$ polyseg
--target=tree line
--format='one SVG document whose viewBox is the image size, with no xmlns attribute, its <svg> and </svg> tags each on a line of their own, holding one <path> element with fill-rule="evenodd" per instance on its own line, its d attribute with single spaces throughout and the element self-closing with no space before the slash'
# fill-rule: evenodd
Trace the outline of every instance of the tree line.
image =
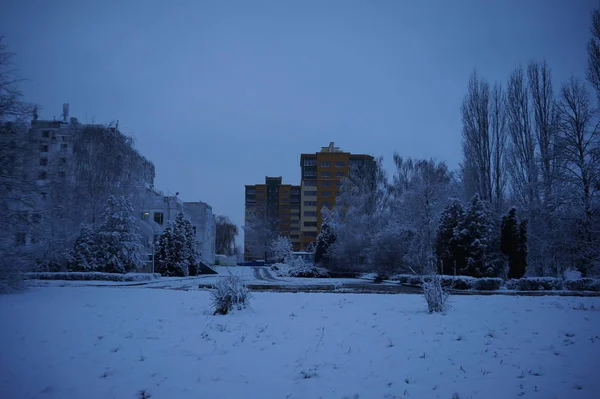
<svg viewBox="0 0 600 399">
<path fill-rule="evenodd" d="M 457 171 L 450 171 L 443 161 L 406 159 L 394 154 L 395 170 L 391 179 L 387 177 L 379 159 L 370 170 L 356 171 L 344 181 L 340 195 L 333 210 L 323 209 L 324 222 L 317 243 L 316 260 L 328 267 L 376 271 L 384 274 L 394 272 L 438 272 L 448 274 L 517 277 L 525 274 L 540 276 L 561 276 L 565 269 L 577 269 L 584 275 L 598 274 L 600 258 L 600 131 L 600 10 L 592 13 L 591 39 L 588 44 L 588 62 L 585 79 L 574 76 L 559 84 L 554 83 L 551 69 L 546 61 L 532 61 L 526 67 L 518 66 L 508 76 L 506 83 L 490 83 L 475 70 L 470 77 L 460 111 L 462 119 L 462 161 Z"/>
</svg>

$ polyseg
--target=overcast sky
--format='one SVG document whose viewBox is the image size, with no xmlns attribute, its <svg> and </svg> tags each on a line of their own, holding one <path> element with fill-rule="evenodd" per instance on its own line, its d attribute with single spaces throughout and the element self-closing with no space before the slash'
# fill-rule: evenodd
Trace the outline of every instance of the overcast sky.
<svg viewBox="0 0 600 399">
<path fill-rule="evenodd" d="M 30 81 L 23 86 L 26 100 L 42 105 L 41 118 L 59 117 L 63 103 L 70 103 L 71 115 L 88 122 L 105 123 L 118 119 L 123 132 L 136 138 L 136 148 L 156 165 L 156 188 L 179 193 L 184 201 L 207 201 L 216 213 L 229 215 L 238 225 L 243 223 L 244 185 L 264 182 L 265 175 L 282 176 L 285 183 L 300 183 L 299 154 L 315 152 L 332 141 L 347 151 L 385 157 L 388 166 L 394 150 L 402 155 L 446 160 L 453 169 L 460 160 L 460 106 L 468 78 L 473 69 L 491 81 L 505 81 L 512 69 L 533 59 L 547 59 L 557 81 L 584 73 L 591 12 L 598 0 L 340 1 L 263 1 L 45 0 L 3 0 L 0 9 L 0 33 L 11 50 L 17 53 L 16 63 L 21 75 Z"/>
</svg>

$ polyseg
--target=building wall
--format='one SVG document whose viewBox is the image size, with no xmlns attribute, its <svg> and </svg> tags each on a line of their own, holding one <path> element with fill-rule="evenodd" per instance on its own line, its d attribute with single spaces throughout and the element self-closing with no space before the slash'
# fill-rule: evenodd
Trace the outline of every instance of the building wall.
<svg viewBox="0 0 600 399">
<path fill-rule="evenodd" d="M 301 233 L 302 235 L 301 246 L 304 251 L 310 244 L 315 242 L 322 222 L 321 210 L 325 207 L 331 209 L 335 206 L 337 196 L 339 195 L 342 179 L 349 176 L 352 164 L 363 162 L 373 161 L 373 156 L 343 152 L 331 142 L 329 146 L 323 147 L 320 152 L 309 154 L 301 154 L 300 161 L 301 171 L 302 205 Z"/>
<path fill-rule="evenodd" d="M 294 250 L 299 250 L 300 246 L 300 222 L 301 194 L 300 187 L 282 183 L 282 177 L 265 177 L 265 184 L 245 185 L 245 222 L 248 223 L 248 215 L 255 209 L 265 208 L 267 212 L 267 217 L 272 218 L 277 221 L 277 234 L 289 237 Z M 253 250 L 249 244 L 245 235 L 244 244 L 244 256 L 245 260 L 263 259 L 265 255 Z"/>
</svg>

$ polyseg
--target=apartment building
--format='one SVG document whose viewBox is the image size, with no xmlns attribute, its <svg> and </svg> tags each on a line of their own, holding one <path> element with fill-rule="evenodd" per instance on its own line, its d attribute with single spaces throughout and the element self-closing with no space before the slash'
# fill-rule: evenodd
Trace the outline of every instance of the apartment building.
<svg viewBox="0 0 600 399">
<path fill-rule="evenodd" d="M 291 185 L 282 183 L 282 177 L 272 177 L 266 176 L 264 184 L 245 185 L 245 205 L 246 219 L 247 221 L 250 213 L 259 210 L 265 215 L 265 223 L 272 225 L 276 232 L 280 235 L 289 237 L 292 243 L 293 249 L 296 251 L 300 250 L 300 229 L 301 193 L 300 186 Z M 244 256 L 245 260 L 264 259 L 264 254 L 261 250 L 253 249 L 245 234 L 245 252 Z"/>
<path fill-rule="evenodd" d="M 305 249 L 315 242 L 319 231 L 322 220 L 321 210 L 323 207 L 332 208 L 335 204 L 336 198 L 339 193 L 343 178 L 348 176 L 351 170 L 368 162 L 374 162 L 374 158 L 369 155 L 344 152 L 332 142 L 326 147 L 322 147 L 320 152 L 309 154 L 301 154 L 300 160 L 301 174 L 301 186 L 300 247 Z"/>
</svg>

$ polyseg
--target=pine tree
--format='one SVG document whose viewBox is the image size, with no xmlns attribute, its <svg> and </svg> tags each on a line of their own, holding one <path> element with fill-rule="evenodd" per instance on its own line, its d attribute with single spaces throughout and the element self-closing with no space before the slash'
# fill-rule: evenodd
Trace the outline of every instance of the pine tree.
<svg viewBox="0 0 600 399">
<path fill-rule="evenodd" d="M 133 209 L 130 202 L 127 197 L 123 197 L 109 196 L 107 204 L 104 211 L 104 221 L 98 230 L 96 236 L 96 256 L 100 269 L 106 272 L 121 273 L 125 273 L 133 271 L 143 266 L 142 258 L 140 253 L 142 248 L 141 237 L 138 233 L 135 219 L 132 215 Z"/>
<path fill-rule="evenodd" d="M 169 265 L 172 264 L 171 257 L 171 242 L 172 230 L 170 226 L 167 226 L 163 231 L 160 236 L 157 243 L 154 253 L 155 272 L 159 273 L 164 276 L 169 276 Z"/>
<path fill-rule="evenodd" d="M 491 239 L 493 227 L 493 223 L 486 206 L 477 193 L 472 198 L 468 208 L 465 214 L 464 220 L 458 236 L 460 241 L 461 248 L 465 251 L 466 257 L 466 264 L 460 270 L 461 274 L 469 275 L 475 277 L 481 277 L 493 274 L 488 268 L 488 262 L 492 253 L 491 248 Z"/>
<path fill-rule="evenodd" d="M 184 214 L 180 212 L 173 223 L 164 230 L 160 237 L 155 252 L 155 267 L 157 272 L 165 276 L 180 276 L 197 275 L 198 271 L 199 255 L 196 243 L 195 232 L 191 223 Z"/>
<path fill-rule="evenodd" d="M 519 237 L 517 251 L 517 262 L 516 264 L 514 278 L 522 278 L 525 274 L 527 266 L 528 247 L 527 240 L 527 227 L 528 223 L 527 219 L 523 219 L 520 223 L 519 228 Z"/>
<path fill-rule="evenodd" d="M 501 228 L 501 241 L 500 246 L 502 254 L 506 256 L 508 260 L 508 264 L 509 268 L 508 275 L 509 278 L 518 278 L 522 277 L 519 272 L 519 257 L 518 253 L 519 241 L 519 224 L 517 218 L 517 209 L 513 207 L 509 210 L 508 214 L 502 217 Z"/>
<path fill-rule="evenodd" d="M 334 233 L 332 229 L 328 218 L 324 218 L 321 225 L 321 230 L 316 240 L 315 259 L 314 257 L 315 264 L 320 264 L 324 266 L 328 266 L 330 259 L 327 252 L 330 247 L 335 241 L 335 237 Z"/>
<path fill-rule="evenodd" d="M 80 229 L 79 235 L 76 240 L 73 249 L 71 253 L 71 257 L 67 266 L 69 271 L 95 271 L 98 267 L 96 256 L 97 254 L 95 233 L 94 232 L 91 225 L 87 224 L 83 224 Z"/>
<path fill-rule="evenodd" d="M 465 267 L 465 256 L 463 248 L 460 245 L 460 228 L 463 224 L 465 216 L 465 212 L 461 201 L 457 199 L 452 199 L 441 214 L 435 245 L 435 250 L 438 261 L 441 265 L 442 270 L 442 274 L 453 275 L 459 270 Z"/>
</svg>

